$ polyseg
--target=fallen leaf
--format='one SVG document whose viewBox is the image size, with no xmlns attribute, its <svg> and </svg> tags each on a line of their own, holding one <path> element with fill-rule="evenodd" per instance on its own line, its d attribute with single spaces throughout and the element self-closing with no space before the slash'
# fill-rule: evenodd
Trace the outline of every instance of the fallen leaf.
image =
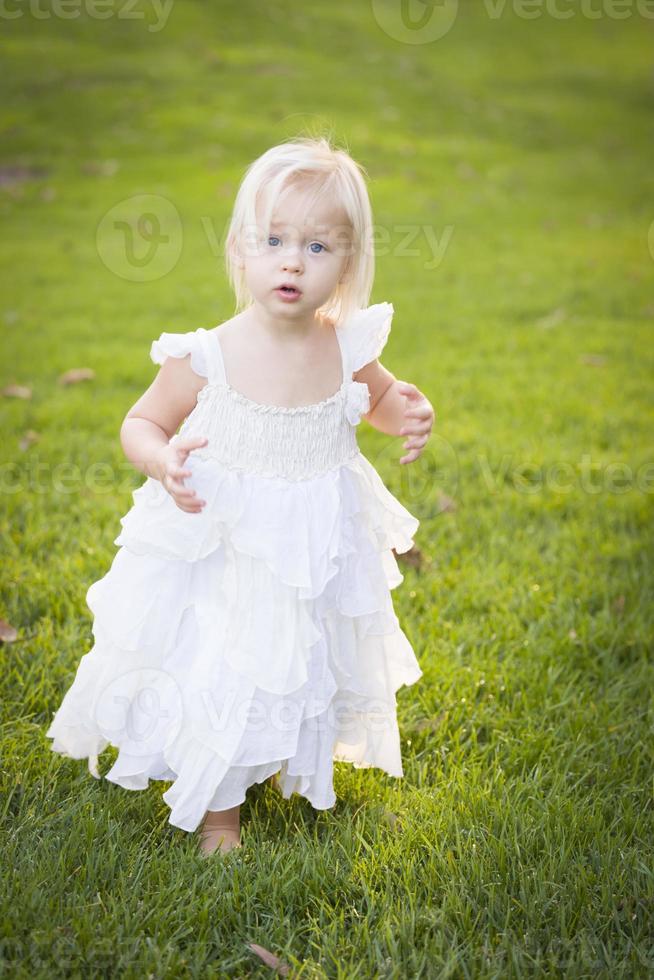
<svg viewBox="0 0 654 980">
<path fill-rule="evenodd" d="M 446 711 L 441 711 L 436 718 L 427 718 L 423 719 L 413 726 L 413 729 L 417 734 L 425 731 L 437 731 L 439 728 L 446 715 Z"/>
<path fill-rule="evenodd" d="M 580 355 L 580 362 L 595 366 L 599 366 L 603 365 L 606 361 L 605 356 L 597 354 L 590 353 Z"/>
<path fill-rule="evenodd" d="M 547 329 L 554 327 L 564 320 L 566 316 L 566 311 L 564 307 L 559 307 L 537 320 L 536 321 L 536 326 Z"/>
<path fill-rule="evenodd" d="M 32 429 L 28 429 L 21 438 L 19 444 L 19 448 L 24 451 L 34 442 L 38 441 L 40 437 L 39 433 Z"/>
<path fill-rule="evenodd" d="M 474 179 L 478 177 L 478 171 L 466 161 L 462 161 L 457 165 L 456 172 L 461 179 L 468 180 Z"/>
<path fill-rule="evenodd" d="M 104 161 L 89 161 L 81 164 L 80 168 L 83 173 L 91 175 L 112 176 L 119 170 L 119 162 L 113 159 L 109 159 Z"/>
<path fill-rule="evenodd" d="M 33 180 L 49 175 L 49 170 L 44 168 L 6 165 L 0 167 L 0 186 L 9 187 L 27 180 Z"/>
<path fill-rule="evenodd" d="M 438 499 L 438 512 L 453 512 L 457 510 L 457 505 L 456 500 L 441 492 Z"/>
<path fill-rule="evenodd" d="M 407 552 L 397 553 L 394 548 L 392 551 L 396 559 L 411 567 L 419 568 L 422 563 L 422 551 L 414 544 Z"/>
<path fill-rule="evenodd" d="M 2 389 L 2 394 L 7 397 L 15 397 L 25 399 L 30 399 L 32 395 L 32 391 L 31 387 L 15 384 L 11 384 Z"/>
<path fill-rule="evenodd" d="M 614 600 L 613 605 L 613 611 L 617 616 L 621 616 L 624 610 L 625 602 L 625 597 L 622 593 Z"/>
<path fill-rule="evenodd" d="M 93 369 L 89 368 L 73 368 L 63 373 L 58 379 L 59 383 L 65 385 L 79 382 L 85 380 L 90 380 L 95 377 L 95 373 Z"/>
<path fill-rule="evenodd" d="M 255 943 L 249 943 L 248 947 L 261 958 L 266 965 L 276 970 L 283 975 L 287 975 L 289 971 L 290 967 L 267 949 Z"/>
<path fill-rule="evenodd" d="M 0 642 L 14 642 L 18 637 L 18 633 L 16 629 L 4 620 L 0 619 Z"/>
</svg>

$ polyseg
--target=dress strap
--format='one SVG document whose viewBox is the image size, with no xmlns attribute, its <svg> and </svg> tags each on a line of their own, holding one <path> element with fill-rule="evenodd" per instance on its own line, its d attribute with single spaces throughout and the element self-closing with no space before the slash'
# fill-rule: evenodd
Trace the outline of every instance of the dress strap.
<svg viewBox="0 0 654 980">
<path fill-rule="evenodd" d="M 197 331 L 198 336 L 203 352 L 208 371 L 208 379 L 209 383 L 222 384 L 227 384 L 225 369 L 219 339 L 216 332 L 210 332 L 201 326 Z"/>
<path fill-rule="evenodd" d="M 343 382 L 350 380 L 352 380 L 352 374 L 353 372 L 350 366 L 347 347 L 344 342 L 342 335 L 338 328 L 335 328 L 334 332 L 335 332 L 341 356 L 342 376 Z"/>
</svg>

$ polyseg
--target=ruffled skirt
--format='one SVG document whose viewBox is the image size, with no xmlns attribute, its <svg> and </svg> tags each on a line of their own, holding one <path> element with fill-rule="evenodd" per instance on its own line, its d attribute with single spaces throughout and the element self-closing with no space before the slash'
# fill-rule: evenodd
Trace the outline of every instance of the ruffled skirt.
<svg viewBox="0 0 654 980">
<path fill-rule="evenodd" d="M 98 778 L 97 756 L 109 743 L 120 750 L 105 778 L 127 789 L 144 790 L 151 779 L 173 781 L 163 798 L 171 809 L 169 823 L 187 831 L 195 831 L 207 810 L 224 810 L 244 801 L 247 788 L 277 772 L 284 797 L 299 792 L 318 810 L 334 806 L 333 760 L 378 767 L 393 776 L 403 776 L 395 697 L 398 687 L 415 683 L 423 674 L 395 613 L 390 591 L 404 579 L 391 550 L 407 552 L 419 523 L 387 489 L 376 470 L 362 454 L 314 479 L 292 482 L 257 476 L 190 455 L 187 460 L 193 475 L 187 481 L 207 503 L 200 514 L 181 511 L 158 481 L 149 478 L 133 493 L 134 505 L 121 520 L 122 529 L 114 543 L 120 546 L 106 575 L 88 588 L 87 603 L 92 612 L 94 645 L 81 659 L 75 677 L 47 731 L 52 750 L 76 759 L 88 758 L 89 771 Z"/>
</svg>

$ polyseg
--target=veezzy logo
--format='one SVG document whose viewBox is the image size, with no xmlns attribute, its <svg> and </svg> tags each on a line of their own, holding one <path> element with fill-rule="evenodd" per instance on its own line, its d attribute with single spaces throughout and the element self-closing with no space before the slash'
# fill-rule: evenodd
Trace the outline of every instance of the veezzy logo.
<svg viewBox="0 0 654 980">
<path fill-rule="evenodd" d="M 127 280 L 141 282 L 159 279 L 173 269 L 180 258 L 182 247 L 182 223 L 179 213 L 171 201 L 159 195 L 141 194 L 118 202 L 103 216 L 96 230 L 96 245 L 98 253 L 106 267 L 116 275 Z"/>
<path fill-rule="evenodd" d="M 388 36 L 402 43 L 415 44 L 426 44 L 442 38 L 451 30 L 458 13 L 458 0 L 389 0 L 371 0 L 374 17 L 381 28 Z"/>
<path fill-rule="evenodd" d="M 43 20 L 56 19 L 64 21 L 77 20 L 94 20 L 101 22 L 111 18 L 122 20 L 139 20 L 144 22 L 149 33 L 157 33 L 165 27 L 173 7 L 174 0 L 152 0 L 140 6 L 146 9 L 140 9 L 137 0 L 120 0 L 116 3 L 111 0 L 0 0 L 0 20 L 12 21 L 24 17 L 30 17 L 35 20 Z"/>
<path fill-rule="evenodd" d="M 138 194 L 115 203 L 101 218 L 96 228 L 96 247 L 98 255 L 107 269 L 121 278 L 136 282 L 152 281 L 163 277 L 175 268 L 183 250 L 183 226 L 180 214 L 172 201 L 158 194 Z M 373 224 L 369 238 L 361 245 L 361 251 L 377 257 L 390 254 L 396 257 L 422 259 L 422 268 L 431 271 L 439 267 L 444 260 L 455 230 L 453 225 L 445 225 L 440 236 L 435 225 L 402 223 L 398 224 Z M 216 230 L 211 216 L 203 215 L 200 219 L 212 255 L 217 258 L 225 256 L 226 226 L 220 235 Z M 257 257 L 260 250 L 260 228 L 246 225 L 244 229 L 244 254 Z M 343 246 L 336 246 L 344 255 L 351 254 L 353 246 L 349 241 Z M 285 247 L 279 250 L 284 255 Z"/>
<path fill-rule="evenodd" d="M 490 20 L 496 21 L 508 14 L 523 20 L 532 21 L 545 17 L 559 21 L 566 21 L 577 16 L 592 21 L 602 19 L 625 20 L 637 15 L 648 20 L 654 20 L 654 0 L 484 0 L 469 6 L 467 13 L 481 9 Z M 371 0 L 373 14 L 380 28 L 391 38 L 399 42 L 409 44 L 426 44 L 443 38 L 453 27 L 459 11 L 458 0 Z"/>
</svg>

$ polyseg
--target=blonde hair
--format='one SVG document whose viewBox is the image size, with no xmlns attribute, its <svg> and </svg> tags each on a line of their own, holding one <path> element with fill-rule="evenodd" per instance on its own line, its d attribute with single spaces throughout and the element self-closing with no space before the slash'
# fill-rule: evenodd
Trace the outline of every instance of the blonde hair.
<svg viewBox="0 0 654 980">
<path fill-rule="evenodd" d="M 238 249 L 246 230 L 257 228 L 256 208 L 266 198 L 263 228 L 268 230 L 276 200 L 287 188 L 300 184 L 308 186 L 314 194 L 313 201 L 327 195 L 331 204 L 344 210 L 351 227 L 352 237 L 346 266 L 347 278 L 336 286 L 331 296 L 318 312 L 338 324 L 363 307 L 368 305 L 374 277 L 374 254 L 372 244 L 372 212 L 365 179 L 367 172 L 345 150 L 333 145 L 329 138 L 323 136 L 292 138 L 270 148 L 250 164 L 239 186 L 225 242 L 226 270 L 236 298 L 236 313 L 252 304 L 253 299 L 245 281 L 244 269 L 238 262 Z"/>
</svg>

